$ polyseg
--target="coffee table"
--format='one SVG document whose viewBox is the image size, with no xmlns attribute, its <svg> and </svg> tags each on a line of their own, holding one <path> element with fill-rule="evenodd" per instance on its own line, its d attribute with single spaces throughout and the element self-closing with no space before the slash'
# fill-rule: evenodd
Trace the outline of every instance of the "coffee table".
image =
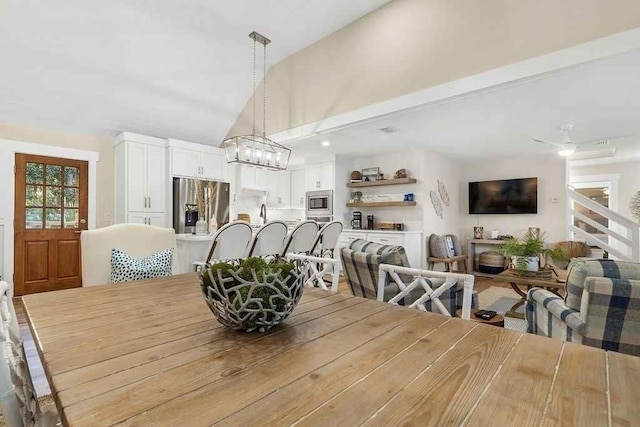
<svg viewBox="0 0 640 427">
<path fill-rule="evenodd" d="M 507 269 L 493 278 L 503 282 L 508 282 L 516 293 L 521 296 L 521 300 L 516 303 L 505 315 L 513 318 L 524 319 L 524 315 L 515 311 L 525 303 L 528 290 L 534 287 L 538 287 L 546 289 L 560 296 L 559 291 L 565 288 L 566 275 L 566 271 L 562 270 L 554 271 L 554 277 L 549 280 L 535 278 L 523 276 L 517 276 L 512 274 Z"/>
</svg>

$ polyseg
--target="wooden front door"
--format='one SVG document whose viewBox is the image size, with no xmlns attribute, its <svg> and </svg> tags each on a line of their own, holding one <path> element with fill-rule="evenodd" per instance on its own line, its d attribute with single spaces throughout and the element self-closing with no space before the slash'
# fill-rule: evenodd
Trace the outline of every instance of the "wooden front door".
<svg viewBox="0 0 640 427">
<path fill-rule="evenodd" d="M 88 181 L 88 162 L 40 156 L 16 154 L 14 245 L 14 282 L 16 295 L 20 295 L 78 287 L 81 285 L 80 248 L 80 231 L 87 228 Z"/>
</svg>

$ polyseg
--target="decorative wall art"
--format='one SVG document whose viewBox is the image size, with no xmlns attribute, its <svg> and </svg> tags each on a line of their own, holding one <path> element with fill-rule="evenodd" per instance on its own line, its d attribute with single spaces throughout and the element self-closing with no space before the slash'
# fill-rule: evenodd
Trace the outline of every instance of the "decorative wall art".
<svg viewBox="0 0 640 427">
<path fill-rule="evenodd" d="M 434 191 L 430 191 L 430 196 L 435 213 L 442 219 L 443 219 L 443 208 L 439 198 L 438 197 L 437 193 Z"/>
<path fill-rule="evenodd" d="M 629 207 L 632 214 L 636 219 L 640 220 L 640 191 L 639 191 L 631 198 L 630 202 Z"/>
<path fill-rule="evenodd" d="M 445 186 L 443 182 L 438 179 L 437 178 L 438 186 L 438 191 L 442 200 L 442 201 L 446 206 L 450 206 L 450 201 L 448 193 Z"/>
</svg>

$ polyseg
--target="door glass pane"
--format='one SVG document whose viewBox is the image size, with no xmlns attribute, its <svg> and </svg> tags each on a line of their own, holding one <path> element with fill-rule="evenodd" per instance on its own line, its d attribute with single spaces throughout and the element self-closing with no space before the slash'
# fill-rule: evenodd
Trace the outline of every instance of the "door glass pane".
<svg viewBox="0 0 640 427">
<path fill-rule="evenodd" d="M 46 187 L 46 206 L 51 207 L 62 207 L 61 197 L 62 193 L 62 188 L 50 187 Z"/>
<path fill-rule="evenodd" d="M 26 185 L 26 195 L 25 206 L 44 206 L 43 193 L 43 186 Z"/>
<path fill-rule="evenodd" d="M 79 228 L 79 210 L 77 209 L 65 209 L 64 212 L 64 228 L 71 229 L 75 228 Z"/>
<path fill-rule="evenodd" d="M 62 185 L 62 166 L 56 165 L 46 165 L 46 185 Z"/>
<path fill-rule="evenodd" d="M 32 163 L 26 162 L 26 183 L 39 184 L 43 184 L 43 164 Z"/>
<path fill-rule="evenodd" d="M 65 188 L 64 191 L 64 206 L 67 207 L 78 207 L 78 199 L 79 189 L 75 188 Z"/>
<path fill-rule="evenodd" d="M 64 185 L 67 186 L 78 186 L 79 175 L 79 171 L 78 168 L 74 167 L 65 167 L 64 170 L 65 178 Z"/>
<path fill-rule="evenodd" d="M 46 208 L 46 215 L 45 228 L 50 229 L 57 229 L 61 228 L 62 218 L 62 210 L 60 209 Z"/>
<path fill-rule="evenodd" d="M 42 218 L 43 218 L 43 208 L 26 208 L 25 213 L 25 229 L 41 229 L 43 226 Z"/>
</svg>

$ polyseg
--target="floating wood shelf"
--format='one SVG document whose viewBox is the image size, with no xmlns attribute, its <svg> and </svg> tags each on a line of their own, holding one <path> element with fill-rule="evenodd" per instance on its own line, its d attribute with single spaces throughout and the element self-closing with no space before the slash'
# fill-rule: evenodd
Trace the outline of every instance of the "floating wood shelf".
<svg viewBox="0 0 640 427">
<path fill-rule="evenodd" d="M 414 201 L 386 201 L 384 202 L 367 202 L 351 203 L 347 203 L 347 207 L 361 207 L 365 208 L 384 207 L 399 207 L 412 206 L 416 206 L 417 203 Z"/>
<path fill-rule="evenodd" d="M 374 181 L 354 182 L 347 183 L 347 187 L 354 188 L 369 187 L 386 186 L 391 185 L 412 184 L 417 183 L 417 180 L 413 178 L 400 178 L 396 179 L 391 179 Z"/>
</svg>

